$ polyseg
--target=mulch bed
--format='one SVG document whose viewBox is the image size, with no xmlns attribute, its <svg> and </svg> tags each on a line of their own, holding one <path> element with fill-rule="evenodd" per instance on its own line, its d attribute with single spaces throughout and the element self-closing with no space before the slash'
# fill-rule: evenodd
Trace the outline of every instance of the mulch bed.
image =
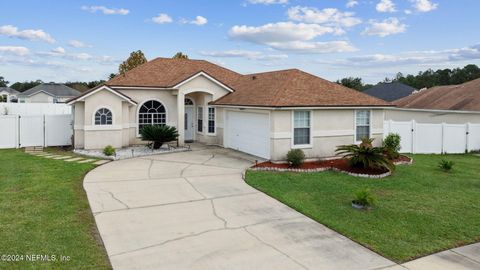
<svg viewBox="0 0 480 270">
<path fill-rule="evenodd" d="M 324 160 L 309 162 L 304 162 L 301 166 L 297 167 L 290 167 L 290 165 L 285 163 L 273 163 L 269 161 L 257 164 L 252 167 L 253 169 L 257 168 L 262 170 L 262 168 L 276 170 L 287 171 L 290 169 L 293 171 L 318 171 L 332 169 L 349 173 L 353 174 L 368 175 L 384 175 L 389 172 L 387 169 L 367 169 L 352 167 L 349 166 L 347 159 L 342 158 L 338 159 L 328 160 Z M 413 161 L 409 157 L 401 155 L 399 158 L 393 161 L 396 164 L 409 164 Z"/>
</svg>

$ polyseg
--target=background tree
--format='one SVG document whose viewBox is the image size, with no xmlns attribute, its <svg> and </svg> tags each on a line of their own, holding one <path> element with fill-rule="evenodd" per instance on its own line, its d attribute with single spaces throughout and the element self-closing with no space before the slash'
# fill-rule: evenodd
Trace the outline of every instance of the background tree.
<svg viewBox="0 0 480 270">
<path fill-rule="evenodd" d="M 370 84 L 364 84 L 361 78 L 347 77 L 336 81 L 337 84 L 340 84 L 346 87 L 360 91 L 363 91 L 373 86 Z"/>
<path fill-rule="evenodd" d="M 5 80 L 3 76 L 0 76 L 0 87 L 7 87 L 7 86 L 9 82 Z"/>
<path fill-rule="evenodd" d="M 112 73 L 108 76 L 108 80 L 110 80 L 114 78 L 114 77 L 118 75 L 116 73 Z"/>
<path fill-rule="evenodd" d="M 178 52 L 171 58 L 176 59 L 189 59 L 188 55 L 182 53 L 182 52 Z"/>
<path fill-rule="evenodd" d="M 147 62 L 147 60 L 145 56 L 141 50 L 139 50 L 131 53 L 127 60 L 120 64 L 119 69 L 119 73 L 122 74 L 138 66 Z"/>
<path fill-rule="evenodd" d="M 424 71 L 419 72 L 417 75 L 403 75 L 402 73 L 398 73 L 396 77 L 393 81 L 400 82 L 418 89 L 427 88 L 443 85 L 450 85 L 461 84 L 473 80 L 480 78 L 480 68 L 474 64 L 470 64 L 462 68 L 448 69 L 439 69 L 435 71 L 431 69 Z"/>
<path fill-rule="evenodd" d="M 11 85 L 10 87 L 20 92 L 23 92 L 27 90 L 43 83 L 43 81 L 41 80 L 37 80 L 35 81 L 31 81 L 17 82 Z"/>
<path fill-rule="evenodd" d="M 97 80 L 99 81 L 81 82 L 66 82 L 65 85 L 72 88 L 82 92 L 86 91 L 99 85 L 104 83 L 106 81 L 104 80 Z"/>
</svg>

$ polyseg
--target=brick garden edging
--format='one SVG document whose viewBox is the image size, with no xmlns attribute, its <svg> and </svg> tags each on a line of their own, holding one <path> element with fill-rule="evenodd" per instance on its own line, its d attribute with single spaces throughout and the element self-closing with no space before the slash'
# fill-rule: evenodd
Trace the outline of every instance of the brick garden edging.
<svg viewBox="0 0 480 270">
<path fill-rule="evenodd" d="M 294 172 L 309 173 L 329 171 L 334 171 L 346 174 L 352 176 L 356 177 L 369 178 L 375 179 L 384 178 L 389 176 L 393 173 L 390 171 L 382 174 L 376 175 L 366 174 L 362 174 L 354 173 L 346 171 L 333 167 L 327 167 L 312 169 L 285 168 L 265 167 L 254 167 L 247 169 L 254 171 L 264 171 L 287 172 Z M 395 165 L 409 165 L 413 163 L 413 159 L 411 157 L 409 161 L 402 161 L 394 162 Z"/>
</svg>

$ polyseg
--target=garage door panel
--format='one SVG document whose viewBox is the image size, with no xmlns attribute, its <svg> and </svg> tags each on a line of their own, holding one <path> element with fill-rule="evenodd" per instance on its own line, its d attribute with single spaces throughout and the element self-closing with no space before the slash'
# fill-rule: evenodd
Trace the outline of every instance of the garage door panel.
<svg viewBox="0 0 480 270">
<path fill-rule="evenodd" d="M 227 126 L 226 135 L 227 147 L 268 159 L 270 156 L 270 132 L 269 115 L 267 114 L 240 112 L 227 112 Z"/>
</svg>

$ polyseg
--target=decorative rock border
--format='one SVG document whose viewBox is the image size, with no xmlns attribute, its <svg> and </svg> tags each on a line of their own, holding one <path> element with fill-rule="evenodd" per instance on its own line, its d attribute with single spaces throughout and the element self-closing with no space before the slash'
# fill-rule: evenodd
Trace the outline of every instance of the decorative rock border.
<svg viewBox="0 0 480 270">
<path fill-rule="evenodd" d="M 247 170 L 258 171 L 264 171 L 287 172 L 294 172 L 309 173 L 329 171 L 334 171 L 346 174 L 352 176 L 356 177 L 367 178 L 378 179 L 388 177 L 393 173 L 391 171 L 381 174 L 377 175 L 365 174 L 354 173 L 346 171 L 333 167 L 327 167 L 312 169 L 285 168 L 265 167 L 252 167 Z M 394 162 L 395 165 L 411 165 L 414 159 L 410 158 L 410 161 L 402 161 Z"/>
</svg>

